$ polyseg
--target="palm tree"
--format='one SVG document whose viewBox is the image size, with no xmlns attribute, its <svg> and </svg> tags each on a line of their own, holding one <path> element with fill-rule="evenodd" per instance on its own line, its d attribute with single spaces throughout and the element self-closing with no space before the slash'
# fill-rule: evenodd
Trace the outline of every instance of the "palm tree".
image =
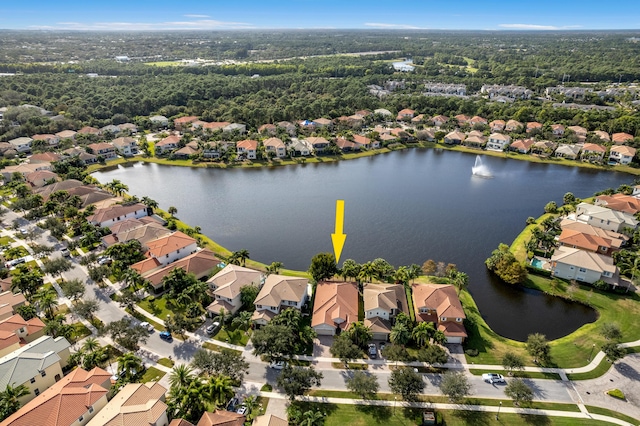
<svg viewBox="0 0 640 426">
<path fill-rule="evenodd" d="M 92 353 L 99 349 L 100 349 L 101 346 L 96 338 L 92 337 L 88 337 L 83 344 L 81 350 L 88 353 Z"/>
<path fill-rule="evenodd" d="M 365 326 L 362 322 L 358 321 L 352 323 L 350 327 L 347 331 L 348 334 L 353 343 L 360 347 L 364 347 L 367 342 L 371 340 L 372 336 L 372 333 L 369 328 Z"/>
<path fill-rule="evenodd" d="M 352 259 L 347 259 L 343 262 L 342 271 L 342 276 L 345 278 L 357 278 L 360 271 L 360 265 Z"/>
<path fill-rule="evenodd" d="M 54 317 L 54 312 L 58 305 L 57 298 L 58 300 L 58 295 L 56 291 L 53 287 L 43 287 L 36 292 L 35 298 L 40 312 L 44 313 L 46 318 L 51 319 Z"/>
<path fill-rule="evenodd" d="M 212 401 L 218 406 L 222 406 L 230 398 L 234 395 L 233 382 L 229 377 L 222 375 L 210 377 L 204 385 L 206 395 L 210 401 Z"/>
<path fill-rule="evenodd" d="M 195 378 L 193 373 L 193 369 L 186 364 L 180 364 L 173 368 L 169 378 L 170 387 L 173 389 L 176 388 L 180 388 L 188 386 Z"/>
<path fill-rule="evenodd" d="M 271 273 L 278 274 L 278 273 L 280 269 L 283 265 L 281 262 L 273 261 L 266 269 L 267 273 Z"/>
<path fill-rule="evenodd" d="M 411 334 L 409 330 L 404 324 L 400 323 L 396 323 L 392 328 L 389 337 L 392 343 L 403 346 L 407 344 L 411 337 Z"/>
<path fill-rule="evenodd" d="M 221 329 L 224 329 L 229 318 L 229 312 L 224 309 L 225 308 L 220 308 L 220 310 L 218 314 L 213 318 L 221 324 Z"/>
<path fill-rule="evenodd" d="M 447 338 L 444 333 L 440 330 L 436 330 L 436 331 L 433 337 L 434 342 L 440 345 L 445 345 L 447 342 Z"/>
<path fill-rule="evenodd" d="M 158 207 L 158 203 L 154 200 L 146 196 L 143 196 L 141 200 L 143 204 L 149 208 L 150 208 L 154 209 Z"/>
<path fill-rule="evenodd" d="M 136 269 L 127 268 L 122 275 L 122 280 L 126 287 L 130 288 L 132 292 L 136 293 L 142 289 L 144 289 L 147 282 L 140 274 Z"/>
<path fill-rule="evenodd" d="M 413 264 L 409 266 L 409 278 L 415 282 L 415 278 L 416 280 L 422 273 L 422 269 L 420 265 L 416 264 Z"/>
<path fill-rule="evenodd" d="M 421 347 L 425 347 L 431 338 L 432 338 L 436 331 L 433 323 L 423 321 L 418 324 L 412 331 L 412 337 L 415 342 Z"/>
<path fill-rule="evenodd" d="M 177 207 L 171 206 L 167 209 L 167 211 L 170 215 L 173 218 L 178 211 Z"/>
<path fill-rule="evenodd" d="M 237 252 L 238 254 L 238 260 L 241 262 L 242 266 L 245 266 L 246 260 L 248 260 L 250 259 L 250 255 L 248 250 L 244 249 L 242 249 Z"/>
<path fill-rule="evenodd" d="M 125 192 L 129 190 L 128 186 L 122 183 L 120 180 L 114 179 L 114 180 L 105 184 L 104 187 L 115 195 L 120 196 Z"/>
<path fill-rule="evenodd" d="M 407 285 L 410 278 L 408 268 L 404 266 L 400 266 L 395 272 L 393 276 L 394 278 L 395 283 L 406 285 Z"/>
<path fill-rule="evenodd" d="M 375 267 L 371 262 L 367 262 L 360 266 L 360 271 L 357 277 L 359 282 L 372 282 L 373 278 L 375 277 L 377 273 Z"/>
<path fill-rule="evenodd" d="M 22 397 L 30 394 L 29 388 L 22 384 L 15 386 L 7 384 L 5 389 L 0 392 L 0 421 L 1 421 L 8 417 L 19 409 L 21 405 L 20 400 Z"/>
<path fill-rule="evenodd" d="M 320 426 L 324 424 L 324 413 L 319 411 L 309 410 L 302 414 L 299 425 L 302 426 Z"/>
<path fill-rule="evenodd" d="M 252 313 L 248 311 L 243 311 L 233 318 L 232 322 L 232 326 L 244 330 L 245 334 L 248 334 L 248 330 L 251 326 L 251 322 Z"/>
<path fill-rule="evenodd" d="M 249 395 L 243 402 L 243 403 L 247 408 L 247 420 L 251 420 L 255 417 L 254 410 L 255 410 L 259 407 L 258 398 L 256 395 Z"/>
<path fill-rule="evenodd" d="M 463 272 L 456 272 L 452 278 L 451 279 L 452 284 L 457 288 L 457 292 L 458 294 L 469 285 L 469 278 L 467 274 Z"/>
<path fill-rule="evenodd" d="M 117 359 L 118 364 L 118 368 L 120 372 L 120 378 L 124 377 L 127 382 L 131 382 L 144 372 L 144 365 L 140 358 L 131 353 L 126 353 Z"/>
</svg>

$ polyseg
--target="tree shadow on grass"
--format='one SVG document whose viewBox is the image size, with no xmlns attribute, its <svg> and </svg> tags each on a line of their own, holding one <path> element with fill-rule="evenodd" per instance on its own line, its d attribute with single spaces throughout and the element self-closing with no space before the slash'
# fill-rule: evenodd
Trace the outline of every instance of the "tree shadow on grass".
<svg viewBox="0 0 640 426">
<path fill-rule="evenodd" d="M 495 417 L 495 413 L 482 412 L 463 410 L 456 410 L 451 413 L 451 417 L 454 417 L 465 424 L 478 426 L 487 425 L 491 424 Z"/>
<path fill-rule="evenodd" d="M 393 414 L 393 408 L 385 406 L 361 405 L 357 405 L 356 410 L 361 412 L 371 417 L 378 423 L 382 423 L 391 418 Z"/>
<path fill-rule="evenodd" d="M 538 426 L 546 426 L 552 424 L 551 420 L 548 416 L 538 415 L 529 415 L 523 414 L 519 416 L 521 417 L 521 418 L 526 424 Z"/>
</svg>

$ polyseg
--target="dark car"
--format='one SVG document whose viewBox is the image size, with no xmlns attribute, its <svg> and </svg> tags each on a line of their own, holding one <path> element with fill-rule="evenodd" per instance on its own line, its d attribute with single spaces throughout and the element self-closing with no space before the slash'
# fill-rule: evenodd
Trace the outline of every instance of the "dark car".
<svg viewBox="0 0 640 426">
<path fill-rule="evenodd" d="M 159 337 L 164 340 L 168 341 L 172 341 L 173 339 L 171 333 L 167 331 L 163 331 L 159 333 Z"/>
</svg>

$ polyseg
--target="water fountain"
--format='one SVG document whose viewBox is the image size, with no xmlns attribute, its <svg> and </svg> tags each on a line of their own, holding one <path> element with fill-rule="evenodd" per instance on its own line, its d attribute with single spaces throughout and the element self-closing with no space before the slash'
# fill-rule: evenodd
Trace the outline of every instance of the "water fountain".
<svg viewBox="0 0 640 426">
<path fill-rule="evenodd" d="M 483 178 L 492 178 L 493 176 L 491 172 L 487 166 L 482 162 L 482 157 L 479 155 L 476 156 L 474 167 L 473 165 L 472 170 L 472 175 L 475 176 Z"/>
</svg>

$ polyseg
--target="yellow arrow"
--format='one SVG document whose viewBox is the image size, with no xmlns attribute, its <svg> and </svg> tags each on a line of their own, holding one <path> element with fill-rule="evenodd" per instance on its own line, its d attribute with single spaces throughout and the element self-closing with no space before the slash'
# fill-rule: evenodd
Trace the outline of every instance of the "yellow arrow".
<svg viewBox="0 0 640 426">
<path fill-rule="evenodd" d="M 340 257 L 346 238 L 346 234 L 343 234 L 344 214 L 344 200 L 336 200 L 336 212 L 335 233 L 331 234 L 335 257 L 338 264 Z"/>
</svg>

